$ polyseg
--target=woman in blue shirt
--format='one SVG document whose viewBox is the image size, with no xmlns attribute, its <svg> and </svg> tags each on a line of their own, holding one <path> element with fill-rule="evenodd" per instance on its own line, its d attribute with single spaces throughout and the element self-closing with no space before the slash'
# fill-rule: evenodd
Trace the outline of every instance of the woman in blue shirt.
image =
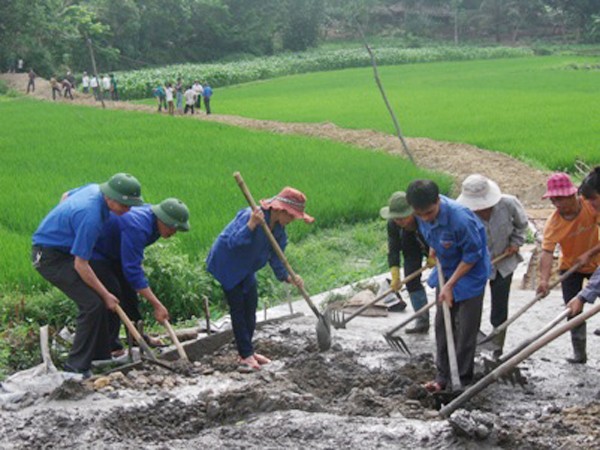
<svg viewBox="0 0 600 450">
<path fill-rule="evenodd" d="M 269 227 L 283 251 L 288 241 L 284 227 L 297 218 L 311 224 L 315 219 L 304 212 L 306 200 L 304 193 L 286 186 L 276 197 L 260 201 L 262 207 L 252 211 L 250 207 L 239 211 L 233 221 L 226 226 L 214 243 L 207 258 L 207 269 L 222 285 L 229 307 L 236 344 L 239 355 L 240 372 L 260 370 L 260 365 L 271 362 L 268 358 L 253 351 L 252 340 L 256 323 L 256 312 L 258 300 L 257 286 L 255 273 L 269 262 L 278 280 L 284 282 L 302 284 L 301 277 L 293 280 L 273 250 L 267 237 L 260 225 L 264 221 Z"/>
</svg>

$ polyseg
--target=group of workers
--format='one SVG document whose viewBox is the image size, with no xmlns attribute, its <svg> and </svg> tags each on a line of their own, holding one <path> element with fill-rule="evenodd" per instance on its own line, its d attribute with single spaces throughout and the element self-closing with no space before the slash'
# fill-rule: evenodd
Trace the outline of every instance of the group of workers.
<svg viewBox="0 0 600 450">
<path fill-rule="evenodd" d="M 489 279 L 491 298 L 490 324 L 495 328 L 507 321 L 510 290 L 513 272 L 522 260 L 519 249 L 525 242 L 528 225 L 526 212 L 516 196 L 502 194 L 496 182 L 475 173 L 463 181 L 460 195 L 455 201 L 439 194 L 437 184 L 428 180 L 418 180 L 411 183 L 405 192 L 397 192 L 392 195 L 387 206 L 381 209 L 380 215 L 388 221 L 388 255 L 393 289 L 400 289 L 399 265 L 401 252 L 404 258 L 404 275 L 408 276 L 420 268 L 425 258 L 437 259 L 445 281 L 441 287 L 436 266 L 428 279 L 428 284 L 435 289 L 438 302 L 446 302 L 450 308 L 460 382 L 464 386 L 473 382 L 475 353 L 481 320 L 484 292 Z M 555 251 L 560 245 L 561 257 L 559 269 L 560 276 L 573 269 L 561 282 L 563 297 L 572 317 L 580 313 L 585 302 L 593 302 L 600 293 L 600 254 L 599 226 L 600 222 L 600 167 L 596 167 L 584 180 L 578 190 L 566 173 L 555 173 L 548 180 L 544 198 L 549 199 L 556 208 L 544 227 L 538 293 L 545 296 L 548 292 Z M 445 389 L 451 378 L 443 315 L 439 307 L 435 319 L 437 377 L 423 385 L 429 392 L 437 392 Z M 567 361 L 576 364 L 587 363 L 585 322 L 571 331 L 573 354 Z M 406 285 L 413 307 L 417 311 L 425 306 L 427 298 L 419 278 Z M 407 332 L 428 333 L 429 317 L 424 313 Z M 493 355 L 497 359 L 502 355 L 506 330 L 495 334 Z M 583 279 L 591 279 L 584 289 Z"/>
<path fill-rule="evenodd" d="M 102 184 L 90 184 L 65 193 L 60 202 L 44 219 L 33 236 L 33 265 L 41 275 L 75 301 L 79 309 L 75 340 L 64 369 L 89 376 L 92 360 L 109 358 L 123 349 L 119 341 L 120 320 L 114 312 L 119 305 L 134 319 L 140 318 L 137 302 L 138 293 L 153 306 L 156 321 L 168 320 L 168 311 L 152 291 L 143 270 L 144 249 L 160 237 L 168 238 L 177 232 L 189 230 L 189 211 L 184 203 L 174 197 L 153 205 L 143 203 L 140 183 L 130 174 L 118 173 Z M 405 277 L 421 268 L 424 260 L 430 267 L 437 263 L 427 282 L 435 289 L 438 303 L 446 302 L 450 308 L 461 384 L 468 386 L 473 380 L 476 343 L 481 320 L 485 288 L 489 281 L 491 293 L 491 323 L 495 328 L 507 320 L 512 273 L 522 259 L 518 249 L 525 243 L 528 221 L 524 208 L 515 196 L 502 194 L 497 183 L 477 173 L 464 180 L 460 196 L 455 201 L 441 194 L 436 183 L 430 180 L 415 180 L 404 191 L 394 193 L 379 214 L 387 220 L 388 252 L 392 290 L 400 290 L 400 265 L 403 258 Z M 302 286 L 302 277 L 290 275 L 274 251 L 262 225 L 266 223 L 282 250 L 287 246 L 286 226 L 296 219 L 311 224 L 315 219 L 306 213 L 306 196 L 297 189 L 287 187 L 273 197 L 261 200 L 259 208 L 243 208 L 217 237 L 207 257 L 207 269 L 221 285 L 228 303 L 237 349 L 240 372 L 254 372 L 271 361 L 268 357 L 255 352 L 252 341 L 255 328 L 258 297 L 256 272 L 269 263 L 279 281 Z M 565 173 L 556 173 L 549 178 L 544 198 L 549 198 L 556 209 L 546 223 L 542 246 L 540 293 L 547 294 L 555 249 L 559 244 L 562 253 L 560 273 L 577 266 L 562 282 L 563 297 L 573 316 L 580 313 L 585 302 L 593 302 L 600 292 L 600 242 L 598 235 L 600 212 L 600 167 L 596 167 L 584 180 L 578 190 Z M 432 393 L 445 389 L 450 379 L 450 374 L 443 315 L 439 307 L 435 319 L 437 376 L 423 386 Z M 586 363 L 586 324 L 572 330 L 574 357 L 567 359 L 573 363 Z M 427 295 L 418 276 L 407 287 L 413 308 L 418 311 L 427 304 Z M 423 313 L 408 333 L 428 333 L 430 325 L 429 316 Z M 497 358 L 503 353 L 504 332 L 495 337 Z M 438 281 L 437 266 L 442 268 L 443 284 Z M 591 279 L 582 290 L 585 278 Z"/>
</svg>

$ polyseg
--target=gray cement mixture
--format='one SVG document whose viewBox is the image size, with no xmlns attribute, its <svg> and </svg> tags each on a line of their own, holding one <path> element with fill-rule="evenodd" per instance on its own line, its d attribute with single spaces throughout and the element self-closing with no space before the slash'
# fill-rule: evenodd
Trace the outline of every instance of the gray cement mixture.
<svg viewBox="0 0 600 450">
<path fill-rule="evenodd" d="M 333 330 L 333 347 L 323 354 L 317 351 L 314 317 L 303 302 L 296 302 L 293 309 L 305 312 L 301 318 L 266 327 L 256 333 L 256 350 L 274 359 L 259 372 L 244 375 L 237 372 L 236 353 L 232 343 L 195 363 L 189 374 L 180 375 L 152 365 L 124 374 L 119 373 L 87 382 L 69 381 L 47 397 L 6 404 L 0 412 L 1 449 L 67 448 L 116 448 L 183 449 L 210 446 L 214 448 L 377 448 L 518 448 L 523 449 L 600 448 L 600 389 L 598 385 L 600 346 L 592 331 L 600 325 L 600 317 L 593 317 L 588 325 L 588 364 L 572 366 L 563 359 L 572 354 L 569 335 L 563 335 L 520 365 L 529 382 L 524 388 L 494 383 L 445 420 L 438 416 L 434 399 L 419 387 L 434 376 L 434 333 L 418 336 L 402 334 L 413 355 L 409 357 L 390 348 L 381 335 L 413 311 L 391 313 L 386 317 L 357 317 L 342 330 Z M 506 347 L 507 351 L 557 315 L 564 306 L 557 290 L 536 305 L 509 328 Z M 524 268 L 514 281 L 511 303 L 512 312 L 535 296 L 534 291 L 518 289 Z M 489 333 L 489 298 L 486 298 L 481 330 Z M 269 310 L 269 318 L 290 313 L 286 304 Z M 317 303 L 327 296 L 314 296 Z"/>
</svg>

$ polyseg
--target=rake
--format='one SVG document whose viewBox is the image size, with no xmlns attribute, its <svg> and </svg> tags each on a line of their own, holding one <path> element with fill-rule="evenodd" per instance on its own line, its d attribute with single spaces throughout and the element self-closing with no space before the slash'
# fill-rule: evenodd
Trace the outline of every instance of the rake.
<svg viewBox="0 0 600 450">
<path fill-rule="evenodd" d="M 394 290 L 390 288 L 380 295 L 368 303 L 362 306 L 346 318 L 342 308 L 331 308 L 329 311 L 332 325 L 337 329 L 345 329 L 347 323 L 375 304 L 394 292 Z M 424 266 L 419 269 L 400 281 L 400 287 L 406 284 L 421 275 L 428 267 Z"/>
</svg>

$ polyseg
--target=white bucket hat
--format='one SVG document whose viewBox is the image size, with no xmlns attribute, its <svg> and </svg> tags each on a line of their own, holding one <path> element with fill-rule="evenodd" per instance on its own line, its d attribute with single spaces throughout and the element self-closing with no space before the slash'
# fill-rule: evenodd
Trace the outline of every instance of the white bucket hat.
<svg viewBox="0 0 600 450">
<path fill-rule="evenodd" d="M 493 181 L 480 174 L 474 174 L 469 176 L 463 181 L 461 193 L 456 201 L 473 211 L 483 210 L 494 206 L 501 200 L 501 191 L 498 185 Z"/>
</svg>

